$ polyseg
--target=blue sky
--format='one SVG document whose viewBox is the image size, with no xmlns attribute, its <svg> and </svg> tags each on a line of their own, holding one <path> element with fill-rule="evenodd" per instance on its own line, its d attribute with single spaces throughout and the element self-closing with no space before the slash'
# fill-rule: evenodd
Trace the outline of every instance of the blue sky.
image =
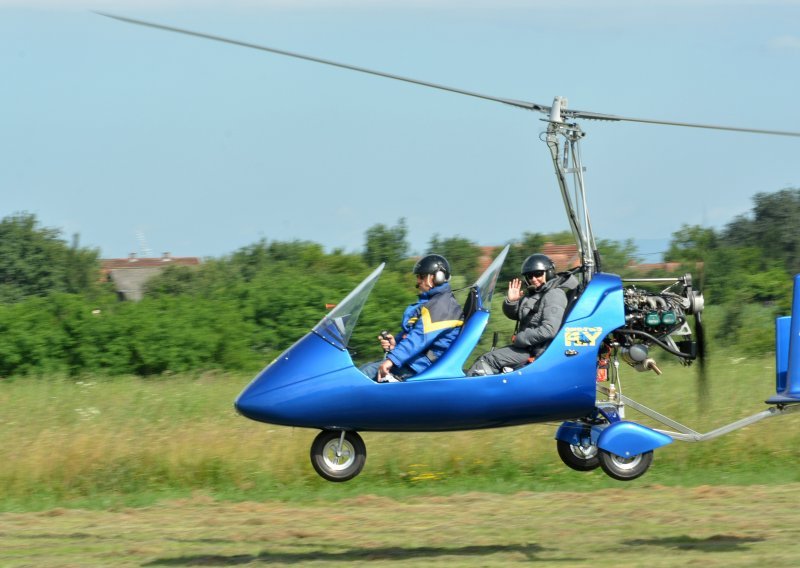
<svg viewBox="0 0 800 568">
<path fill-rule="evenodd" d="M 0 0 L 0 186 L 3 216 L 22 211 L 35 213 L 43 225 L 79 234 L 83 245 L 100 248 L 102 257 L 125 257 L 129 252 L 218 257 L 260 240 L 312 240 L 332 249 L 361 250 L 367 228 L 407 218 L 413 251 L 424 252 L 432 235 L 465 237 L 480 244 L 501 244 L 529 232 L 568 230 L 546 146 L 539 139 L 543 116 L 503 105 L 241 48 L 125 24 L 91 13 L 99 10 L 220 35 L 497 96 L 551 105 L 554 95 L 566 96 L 572 108 L 634 117 L 800 131 L 800 0 L 569 1 L 507 0 L 366 0 L 94 1 Z M 584 122 L 583 153 L 590 211 L 597 238 L 638 240 L 644 252 L 656 252 L 683 223 L 720 227 L 751 208 L 753 194 L 800 186 L 800 139 L 635 124 Z"/>
</svg>

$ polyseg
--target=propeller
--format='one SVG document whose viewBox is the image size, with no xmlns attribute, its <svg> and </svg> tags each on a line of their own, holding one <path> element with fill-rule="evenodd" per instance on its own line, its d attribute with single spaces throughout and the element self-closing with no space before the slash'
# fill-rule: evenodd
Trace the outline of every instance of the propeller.
<svg viewBox="0 0 800 568">
<path fill-rule="evenodd" d="M 697 365 L 697 398 L 698 404 L 701 408 L 705 407 L 710 392 L 706 363 L 706 338 L 702 315 L 704 308 L 705 301 L 701 291 L 693 287 L 693 280 L 691 274 L 686 274 L 684 280 L 687 286 L 686 293 L 689 299 L 689 311 L 694 314 L 695 320 L 694 324 L 695 358 Z M 705 266 L 701 264 L 697 267 L 700 271 L 700 289 L 702 289 L 705 278 Z"/>
<path fill-rule="evenodd" d="M 649 124 L 677 126 L 739 132 L 800 137 L 800 132 L 737 127 L 630 117 L 576 110 L 566 109 L 566 100 L 560 97 L 555 97 L 553 105 L 547 105 L 507 98 L 498 97 L 411 78 L 343 63 L 224 37 L 102 12 L 95 12 L 96 14 L 128 23 L 196 37 L 263 51 L 341 68 L 396 80 L 501 103 L 549 115 L 549 121 L 559 123 L 566 119 L 582 119 L 621 122 L 633 122 Z"/>
<path fill-rule="evenodd" d="M 709 388 L 706 370 L 706 365 L 705 361 L 706 353 L 705 334 L 702 317 L 702 311 L 695 313 L 695 334 L 697 349 L 696 351 L 698 368 L 697 375 L 697 392 L 699 401 L 702 403 L 707 399 L 709 392 Z"/>
<path fill-rule="evenodd" d="M 706 371 L 706 338 L 702 315 L 706 303 L 702 292 L 693 286 L 693 276 L 689 273 L 685 273 L 681 279 L 684 288 L 682 294 L 685 300 L 686 313 L 694 315 L 693 343 L 691 361 L 697 361 L 697 396 L 698 402 L 702 407 L 708 398 L 709 386 Z M 701 272 L 701 282 L 703 275 Z"/>
</svg>

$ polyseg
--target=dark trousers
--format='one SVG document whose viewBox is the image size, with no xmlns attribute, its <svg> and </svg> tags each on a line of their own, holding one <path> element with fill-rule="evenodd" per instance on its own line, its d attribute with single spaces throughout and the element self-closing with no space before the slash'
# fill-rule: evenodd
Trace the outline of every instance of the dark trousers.
<svg viewBox="0 0 800 568">
<path fill-rule="evenodd" d="M 510 346 L 506 346 L 489 352 L 479 357 L 466 374 L 470 376 L 497 374 L 502 372 L 504 368 L 516 369 L 528 363 L 530 356 L 529 350 Z"/>
</svg>

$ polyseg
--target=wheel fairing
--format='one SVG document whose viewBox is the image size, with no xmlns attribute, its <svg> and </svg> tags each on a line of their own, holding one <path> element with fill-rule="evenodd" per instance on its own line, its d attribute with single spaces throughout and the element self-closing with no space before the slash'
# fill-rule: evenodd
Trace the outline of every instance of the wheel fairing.
<svg viewBox="0 0 800 568">
<path fill-rule="evenodd" d="M 610 424 L 600 435 L 597 442 L 599 448 L 626 459 L 655 449 L 671 443 L 673 439 L 667 435 L 637 423 L 625 421 Z"/>
</svg>

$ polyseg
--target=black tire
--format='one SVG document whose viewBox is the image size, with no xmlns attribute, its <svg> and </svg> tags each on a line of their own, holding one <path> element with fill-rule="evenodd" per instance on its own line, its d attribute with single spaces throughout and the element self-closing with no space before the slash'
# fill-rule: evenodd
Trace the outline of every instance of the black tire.
<svg viewBox="0 0 800 568">
<path fill-rule="evenodd" d="M 600 466 L 600 461 L 598 455 L 598 449 L 596 445 L 573 445 L 567 442 L 560 440 L 556 440 L 558 454 L 564 464 L 574 470 L 583 472 L 593 470 Z"/>
<path fill-rule="evenodd" d="M 347 431 L 341 446 L 341 450 L 337 456 L 342 431 L 324 430 L 312 442 L 310 454 L 311 462 L 316 472 L 324 479 L 335 482 L 342 482 L 347 481 L 357 476 L 363 468 L 366 460 L 366 446 L 359 434 L 354 431 Z"/>
<path fill-rule="evenodd" d="M 637 478 L 644 474 L 649 468 L 653 460 L 653 451 L 646 452 L 628 458 L 619 456 L 601 449 L 599 453 L 600 466 L 607 475 L 615 479 L 622 481 L 629 481 Z"/>
</svg>

